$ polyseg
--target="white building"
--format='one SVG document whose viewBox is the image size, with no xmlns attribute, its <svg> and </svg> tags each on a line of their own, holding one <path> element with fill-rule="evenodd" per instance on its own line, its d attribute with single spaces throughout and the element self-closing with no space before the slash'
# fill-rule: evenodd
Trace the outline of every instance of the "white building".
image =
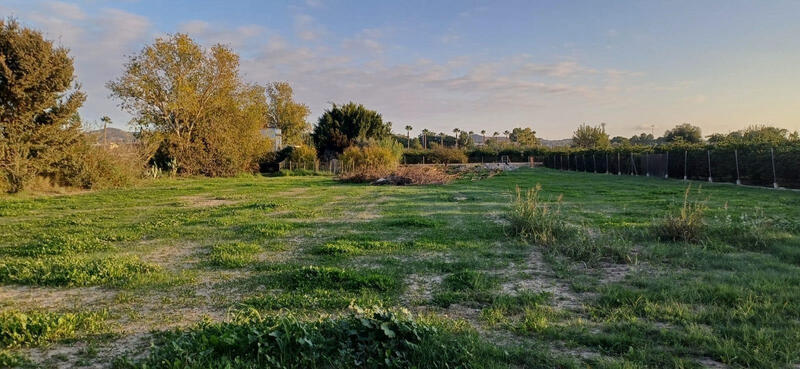
<svg viewBox="0 0 800 369">
<path fill-rule="evenodd" d="M 266 137 L 273 141 L 273 145 L 274 145 L 273 149 L 276 151 L 280 150 L 283 146 L 282 141 L 281 130 L 278 128 L 274 128 L 270 127 L 266 128 L 260 130 L 262 137 Z"/>
</svg>

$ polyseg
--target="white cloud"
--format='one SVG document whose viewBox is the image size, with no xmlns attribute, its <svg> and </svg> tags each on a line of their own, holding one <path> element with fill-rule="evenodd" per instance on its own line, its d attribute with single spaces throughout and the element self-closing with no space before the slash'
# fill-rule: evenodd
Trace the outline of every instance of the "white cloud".
<svg viewBox="0 0 800 369">
<path fill-rule="evenodd" d="M 325 34 L 325 29 L 317 22 L 315 18 L 307 14 L 297 14 L 294 18 L 294 28 L 296 36 L 300 39 L 306 41 L 315 41 L 321 38 Z"/>
</svg>

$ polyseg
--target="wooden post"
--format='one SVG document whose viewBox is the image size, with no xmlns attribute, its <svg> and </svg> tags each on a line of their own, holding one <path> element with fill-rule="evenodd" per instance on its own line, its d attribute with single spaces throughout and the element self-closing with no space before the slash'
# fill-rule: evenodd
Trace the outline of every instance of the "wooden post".
<svg viewBox="0 0 800 369">
<path fill-rule="evenodd" d="M 740 177 L 740 173 L 738 159 L 738 150 L 736 149 L 734 150 L 735 158 L 736 170 L 737 176 L 736 183 L 737 185 L 741 185 Z"/>
<path fill-rule="evenodd" d="M 669 151 L 666 151 L 666 162 L 664 179 L 668 179 L 669 177 Z"/>
<path fill-rule="evenodd" d="M 593 172 L 596 173 L 597 173 L 596 162 L 595 154 L 593 152 L 592 156 L 593 162 Z"/>
<path fill-rule="evenodd" d="M 617 155 L 618 163 L 618 175 L 621 175 L 621 165 L 620 154 L 618 151 Z"/>
<path fill-rule="evenodd" d="M 688 179 L 687 175 L 688 155 L 688 150 L 685 150 L 684 168 L 684 181 Z"/>
<path fill-rule="evenodd" d="M 773 188 L 777 189 L 778 187 L 776 175 L 775 163 L 774 154 L 774 148 L 771 147 L 770 149 L 771 153 L 771 159 L 773 175 Z"/>
<path fill-rule="evenodd" d="M 707 150 L 708 166 L 708 182 L 713 182 L 712 180 L 711 163 L 710 154 L 710 150 Z"/>
</svg>

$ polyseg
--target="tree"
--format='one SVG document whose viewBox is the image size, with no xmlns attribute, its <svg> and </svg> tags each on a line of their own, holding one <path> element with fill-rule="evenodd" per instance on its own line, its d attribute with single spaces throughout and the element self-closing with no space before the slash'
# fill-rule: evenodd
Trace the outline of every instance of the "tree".
<svg viewBox="0 0 800 369">
<path fill-rule="evenodd" d="M 481 130 L 482 138 L 482 144 L 486 145 L 486 130 Z"/>
<path fill-rule="evenodd" d="M 440 132 L 439 134 L 440 138 L 440 144 L 443 148 L 444 146 L 444 142 L 445 134 L 444 132 Z"/>
<path fill-rule="evenodd" d="M 288 82 L 273 82 L 268 84 L 266 90 L 268 101 L 267 126 L 280 128 L 283 142 L 288 145 L 299 145 L 304 142 L 303 135 L 307 133 L 310 127 L 306 120 L 307 116 L 311 113 L 307 105 L 293 101 L 293 90 Z"/>
<path fill-rule="evenodd" d="M 515 142 L 522 146 L 527 147 L 533 147 L 538 145 L 538 140 L 535 135 L 537 133 L 529 128 L 514 128 L 511 132 L 509 137 L 512 142 Z"/>
<path fill-rule="evenodd" d="M 233 175 L 242 171 L 251 171 L 257 168 L 257 158 L 270 148 L 258 130 L 266 125 L 268 108 L 264 87 L 243 83 L 238 73 L 239 57 L 224 45 L 216 45 L 207 50 L 194 42 L 187 34 L 177 34 L 157 39 L 128 61 L 121 77 L 108 83 L 113 96 L 120 100 L 120 106 L 134 116 L 134 123 L 143 131 L 143 138 L 160 142 L 154 159 L 161 167 L 171 163 L 178 173 L 216 176 Z"/>
<path fill-rule="evenodd" d="M 510 141 L 510 131 L 506 130 L 502 133 L 508 138 L 509 138 Z"/>
<path fill-rule="evenodd" d="M 586 124 L 581 124 L 573 134 L 572 140 L 573 142 L 573 146 L 582 148 L 595 149 L 610 147 L 609 135 L 605 132 L 604 125 L 593 127 Z"/>
<path fill-rule="evenodd" d="M 694 126 L 688 123 L 676 125 L 673 129 L 665 131 L 663 138 L 664 142 L 677 142 L 698 143 L 702 142 L 702 136 L 700 127 Z"/>
<path fill-rule="evenodd" d="M 344 149 L 356 143 L 371 140 L 378 140 L 389 137 L 391 133 L 391 123 L 384 123 L 380 114 L 375 111 L 367 109 L 362 105 L 350 102 L 343 105 L 332 104 L 331 108 L 325 111 L 314 127 L 312 134 L 312 138 L 318 152 L 321 156 L 330 158 L 342 153 Z"/>
<path fill-rule="evenodd" d="M 655 145 L 656 141 L 655 137 L 649 133 L 640 133 L 639 135 L 635 135 L 630 138 L 629 142 L 633 145 Z"/>
<path fill-rule="evenodd" d="M 411 125 L 407 125 L 406 124 L 405 129 L 407 132 L 407 148 L 410 148 L 411 144 L 410 143 L 410 133 L 413 128 Z"/>
<path fill-rule="evenodd" d="M 0 20 L 0 173 L 6 179 L 8 192 L 19 192 L 34 176 L 57 172 L 58 168 L 75 159 L 70 154 L 70 149 L 83 142 L 80 119 L 76 112 L 85 100 L 85 96 L 74 82 L 75 78 L 72 59 L 68 56 L 68 49 L 54 46 L 52 41 L 45 40 L 40 32 L 22 27 L 13 18 L 6 21 Z"/>
<path fill-rule="evenodd" d="M 427 150 L 428 149 L 427 138 L 430 132 L 428 129 L 423 129 L 422 132 L 422 140 L 423 148 Z"/>
<path fill-rule="evenodd" d="M 455 141 L 455 148 L 458 148 L 458 144 L 460 128 L 456 128 L 454 129 L 453 130 Z"/>
<path fill-rule="evenodd" d="M 103 145 L 106 146 L 108 145 L 107 134 L 107 128 L 111 123 L 111 118 L 107 116 L 104 116 L 100 118 L 103 123 Z"/>
</svg>

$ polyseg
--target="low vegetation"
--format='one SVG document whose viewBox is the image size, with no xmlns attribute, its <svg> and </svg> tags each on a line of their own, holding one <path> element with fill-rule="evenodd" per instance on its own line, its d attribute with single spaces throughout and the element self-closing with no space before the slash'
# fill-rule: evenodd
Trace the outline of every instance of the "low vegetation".
<svg viewBox="0 0 800 369">
<path fill-rule="evenodd" d="M 155 367 L 278 366 L 271 359 L 286 367 L 363 367 L 387 365 L 429 367 L 436 363 L 452 367 L 609 368 L 632 367 L 792 367 L 800 362 L 798 314 L 800 287 L 800 203 L 796 193 L 707 183 L 699 195 L 693 185 L 686 202 L 704 205 L 699 243 L 659 236 L 657 229 L 666 215 L 680 217 L 688 187 L 685 182 L 561 172 L 547 169 L 522 169 L 473 180 L 466 175 L 444 186 L 372 186 L 341 183 L 331 176 L 158 179 L 143 186 L 39 198 L 8 196 L 0 199 L 0 306 L 8 325 L 21 327 L 19 313 L 34 317 L 25 321 L 29 331 L 0 349 L 0 364 L 7 366 L 80 366 Z M 548 225 L 542 215 L 557 216 L 557 225 Z M 408 307 L 410 314 L 392 309 L 398 306 Z"/>
</svg>

